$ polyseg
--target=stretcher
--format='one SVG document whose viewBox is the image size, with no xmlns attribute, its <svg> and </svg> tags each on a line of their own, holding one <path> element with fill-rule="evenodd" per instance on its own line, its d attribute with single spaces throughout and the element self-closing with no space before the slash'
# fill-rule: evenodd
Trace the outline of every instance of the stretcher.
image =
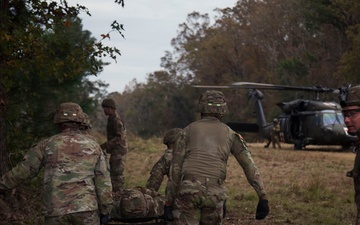
<svg viewBox="0 0 360 225">
<path fill-rule="evenodd" d="M 128 218 L 124 219 L 120 218 L 113 218 L 109 224 L 109 225 L 113 224 L 114 225 L 167 225 L 167 221 L 162 217 L 164 216 L 159 216 L 157 217 L 153 217 L 135 218 Z"/>
</svg>

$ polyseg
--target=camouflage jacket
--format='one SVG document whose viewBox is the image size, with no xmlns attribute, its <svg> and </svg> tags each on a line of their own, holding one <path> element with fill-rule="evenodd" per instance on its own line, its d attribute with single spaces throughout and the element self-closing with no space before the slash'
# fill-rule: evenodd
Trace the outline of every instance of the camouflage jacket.
<svg viewBox="0 0 360 225">
<path fill-rule="evenodd" d="M 280 125 L 279 124 L 275 124 L 274 126 L 273 124 L 272 133 L 274 135 L 279 135 L 280 131 Z"/>
<path fill-rule="evenodd" d="M 123 155 L 127 153 L 127 148 L 126 129 L 124 124 L 117 112 L 115 111 L 116 112 L 108 117 L 107 128 L 107 142 L 104 143 L 100 146 L 104 149 L 106 149 L 106 152 L 112 154 L 119 153 Z"/>
<path fill-rule="evenodd" d="M 172 202 L 177 192 L 177 189 L 183 177 L 190 175 L 194 175 L 198 177 L 214 180 L 218 180 L 220 185 L 226 178 L 226 171 L 229 154 L 233 154 L 245 173 L 248 181 L 253 187 L 259 196 L 266 194 L 260 176 L 258 168 L 254 162 L 245 140 L 225 124 L 214 117 L 204 117 L 204 118 L 189 125 L 181 131 L 181 136 L 175 146 L 173 153 L 172 167 L 170 174 L 170 182 L 166 200 Z"/>
<path fill-rule="evenodd" d="M 36 176 L 44 167 L 44 207 L 46 216 L 58 216 L 78 212 L 90 211 L 99 209 L 100 213 L 105 214 L 109 213 L 112 207 L 112 189 L 110 175 L 107 169 L 107 164 L 102 151 L 98 144 L 81 133 L 81 131 L 72 129 L 67 129 L 62 132 L 47 139 L 39 143 L 27 152 L 22 162 L 7 173 L 0 179 L 0 189 L 11 189 L 27 179 Z"/>
<path fill-rule="evenodd" d="M 170 168 L 172 157 L 172 149 L 167 149 L 160 159 L 156 162 L 152 169 L 150 173 L 150 176 L 147 182 L 146 187 L 146 188 L 151 189 L 155 189 L 153 190 L 158 191 L 163 181 L 165 174 L 168 178 L 169 176 Z"/>
</svg>

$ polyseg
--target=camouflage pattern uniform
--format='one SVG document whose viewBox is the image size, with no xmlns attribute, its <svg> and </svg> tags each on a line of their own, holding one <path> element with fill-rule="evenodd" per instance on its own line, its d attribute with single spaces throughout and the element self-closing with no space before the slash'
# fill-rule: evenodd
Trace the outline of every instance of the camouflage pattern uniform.
<svg viewBox="0 0 360 225">
<path fill-rule="evenodd" d="M 360 132 L 359 119 L 350 119 L 349 112 L 355 109 L 359 109 L 360 105 L 360 85 L 352 87 L 346 87 L 340 88 L 340 93 L 339 97 L 341 106 L 343 110 L 344 120 L 348 127 L 347 120 L 356 120 L 355 122 L 351 121 L 350 126 L 355 127 L 352 129 L 357 129 L 357 130 L 350 132 L 350 127 L 348 132 L 354 135 L 357 135 L 358 139 L 353 150 L 356 154 L 354 162 L 354 165 L 352 170 L 346 173 L 346 176 L 353 178 L 354 183 L 354 187 L 355 193 L 354 198 L 357 210 L 357 213 L 355 225 L 360 225 L 360 167 Z"/>
<path fill-rule="evenodd" d="M 211 96 L 215 95 L 214 99 L 209 98 L 209 106 L 214 105 L 218 107 L 210 110 L 206 110 L 198 109 L 199 112 L 210 111 L 206 115 L 202 115 L 202 119 L 191 124 L 184 128 L 174 150 L 170 178 L 170 183 L 166 201 L 172 202 L 174 209 L 173 214 L 174 220 L 173 224 L 205 224 L 209 225 L 214 224 L 221 224 L 223 217 L 223 207 L 226 196 L 226 190 L 225 185 L 227 162 L 230 153 L 234 155 L 236 159 L 243 169 L 249 182 L 255 190 L 258 196 L 265 196 L 265 192 L 258 169 L 254 162 L 244 139 L 221 121 L 215 116 L 222 115 L 225 110 L 226 105 L 222 101 L 217 102 L 217 92 L 214 95 L 211 91 Z"/>
<path fill-rule="evenodd" d="M 279 139 L 280 131 L 280 127 L 279 123 L 277 119 L 274 119 L 273 124 L 271 135 L 271 140 L 273 148 L 276 149 L 276 144 L 281 150 L 281 144 Z"/>
<path fill-rule="evenodd" d="M 79 130 L 80 125 L 72 122 L 80 122 L 79 118 L 71 119 L 64 121 L 54 118 L 54 122 L 62 125 L 66 123 L 66 128 L 62 128 L 62 132 L 42 141 L 28 151 L 24 157 L 24 161 L 0 178 L 0 189 L 10 189 L 18 185 L 22 182 L 37 175 L 43 167 L 44 169 L 44 189 L 43 193 L 45 222 L 46 225 L 73 224 L 96 225 L 100 224 L 99 213 L 104 215 L 109 214 L 112 207 L 112 191 L 110 175 L 107 169 L 107 163 L 100 147 L 96 142 L 86 136 Z M 80 106 L 74 103 L 62 103 L 58 110 L 64 113 L 65 117 L 71 117 L 70 114 L 75 115 L 73 107 L 81 113 Z M 67 113 L 65 109 L 70 109 L 71 113 Z"/>
<path fill-rule="evenodd" d="M 132 189 L 124 189 L 121 196 L 121 199 L 115 201 L 113 209 L 111 212 L 111 218 L 118 219 L 133 219 L 131 218 L 137 219 L 149 217 L 155 217 L 159 216 L 163 214 L 163 208 L 165 200 L 164 196 L 161 195 L 153 190 L 148 189 L 140 187 L 137 187 Z"/>
<path fill-rule="evenodd" d="M 105 143 L 101 144 L 101 148 L 106 150 L 107 153 L 110 154 L 110 172 L 113 189 L 114 193 L 119 193 L 123 190 L 125 181 L 124 172 L 124 162 L 128 149 L 126 135 L 126 129 L 124 124 L 122 120 L 118 114 L 115 109 L 113 114 L 109 115 L 107 125 L 107 140 Z M 114 100 L 110 99 L 104 99 L 101 106 L 105 107 L 107 106 L 116 109 Z"/>
<path fill-rule="evenodd" d="M 164 177 L 165 176 L 169 177 L 170 169 L 171 162 L 172 158 L 173 147 L 176 140 L 176 138 L 179 134 L 181 130 L 180 128 L 174 128 L 166 132 L 166 133 L 164 137 L 163 142 L 168 148 L 162 156 L 155 164 L 152 169 L 150 173 L 150 176 L 147 182 L 146 187 L 148 189 L 152 189 L 156 191 L 159 191 L 159 189 L 163 181 Z"/>
</svg>

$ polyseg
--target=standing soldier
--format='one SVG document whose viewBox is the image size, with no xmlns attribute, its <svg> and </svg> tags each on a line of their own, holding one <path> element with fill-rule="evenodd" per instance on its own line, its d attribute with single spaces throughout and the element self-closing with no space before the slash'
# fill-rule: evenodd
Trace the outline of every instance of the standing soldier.
<svg viewBox="0 0 360 225">
<path fill-rule="evenodd" d="M 349 134 L 355 135 L 358 137 L 358 141 L 357 141 L 354 149 L 356 152 L 354 167 L 351 171 L 347 173 L 347 177 L 353 177 L 354 182 L 355 196 L 355 201 L 357 209 L 356 225 L 360 225 L 360 165 L 360 150 L 359 152 L 360 146 L 360 84 L 359 86 L 340 88 L 340 104 L 342 108 L 342 112 L 344 117 L 344 121 L 348 129 Z"/>
<path fill-rule="evenodd" d="M 273 148 L 276 149 L 276 144 L 281 150 L 281 146 L 279 138 L 280 134 L 280 127 L 279 122 L 277 118 L 274 118 L 273 121 L 273 125 L 271 133 L 271 140 Z"/>
<path fill-rule="evenodd" d="M 172 160 L 173 148 L 177 137 L 181 131 L 181 129 L 179 128 L 174 128 L 166 132 L 166 133 L 164 137 L 163 142 L 167 147 L 164 154 L 163 155 L 156 163 L 153 167 L 150 173 L 150 176 L 147 182 L 146 187 L 148 189 L 153 189 L 156 191 L 158 191 L 160 187 L 165 175 L 169 177 L 170 168 L 171 160 Z"/>
<path fill-rule="evenodd" d="M 83 134 L 81 130 L 82 123 L 84 122 L 84 114 L 81 108 L 77 103 L 61 103 L 54 116 L 54 123 L 58 125 L 61 131 L 60 133 L 40 142 L 26 153 L 22 162 L 0 178 L 0 190 L 5 190 L 13 188 L 22 182 L 37 175 L 43 167 L 45 168 L 44 177 L 44 183 L 45 225 L 92 225 L 107 224 L 110 219 L 109 214 L 112 207 L 112 191 L 110 175 L 107 169 L 107 164 L 100 146 L 92 139 Z"/>
<path fill-rule="evenodd" d="M 192 225 L 199 224 L 216 225 L 221 224 L 223 217 L 223 208 L 226 197 L 226 189 L 225 184 L 227 163 L 230 153 L 234 155 L 236 159 L 244 171 L 248 181 L 257 193 L 259 200 L 256 211 L 256 219 L 264 219 L 267 215 L 269 211 L 268 202 L 258 169 L 253 160 L 245 140 L 238 134 L 221 121 L 222 117 L 227 111 L 227 105 L 223 93 L 219 91 L 207 91 L 200 96 L 197 112 L 201 112 L 201 120 L 192 123 L 182 130 L 180 136 L 175 145 L 170 176 L 170 181 L 169 190 L 167 196 L 167 201 L 164 207 L 164 215 L 169 219 L 174 219 L 174 224 L 185 224 Z"/>
<path fill-rule="evenodd" d="M 105 143 L 101 144 L 101 148 L 105 150 L 110 156 L 110 172 L 112 185 L 115 196 L 117 198 L 121 195 L 122 189 L 123 191 L 125 181 L 124 172 L 124 162 L 128 149 L 126 135 L 126 129 L 124 124 L 122 120 L 118 114 L 116 110 L 116 104 L 114 99 L 107 98 L 102 101 L 102 107 L 106 116 L 108 116 L 107 127 L 107 140 Z"/>
</svg>

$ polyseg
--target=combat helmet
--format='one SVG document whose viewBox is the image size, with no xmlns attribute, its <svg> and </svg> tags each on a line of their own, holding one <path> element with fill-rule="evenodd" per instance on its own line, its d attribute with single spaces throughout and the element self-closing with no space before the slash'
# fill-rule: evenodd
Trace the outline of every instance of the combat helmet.
<svg viewBox="0 0 360 225">
<path fill-rule="evenodd" d="M 84 115 L 84 121 L 80 124 L 86 129 L 91 129 L 92 127 L 91 122 L 89 117 L 85 112 Z"/>
<path fill-rule="evenodd" d="M 276 118 L 274 118 L 273 121 L 273 123 L 278 123 L 278 119 Z"/>
<path fill-rule="evenodd" d="M 55 113 L 54 118 L 54 122 L 55 124 L 67 122 L 74 122 L 83 123 L 85 118 L 84 113 L 82 109 L 78 104 L 72 102 L 68 102 L 66 103 L 61 103 L 58 107 Z"/>
<path fill-rule="evenodd" d="M 341 107 L 352 106 L 360 106 L 360 85 L 355 86 L 351 87 L 351 85 L 350 85 L 340 88 L 340 92 L 339 96 L 340 102 Z"/>
<path fill-rule="evenodd" d="M 170 130 L 165 133 L 165 135 L 163 139 L 163 143 L 166 145 L 170 144 L 175 142 L 176 140 L 177 135 L 181 132 L 182 129 L 178 128 L 174 128 Z"/>
<path fill-rule="evenodd" d="M 108 107 L 115 109 L 116 109 L 116 103 L 114 99 L 110 98 L 105 98 L 102 102 L 102 104 L 101 104 L 103 108 Z"/>
<path fill-rule="evenodd" d="M 207 90 L 209 91 L 204 92 L 200 97 L 197 109 L 197 112 L 208 114 L 216 114 L 223 115 L 227 113 L 228 109 L 224 95 L 221 91 L 211 90 Z"/>
</svg>

